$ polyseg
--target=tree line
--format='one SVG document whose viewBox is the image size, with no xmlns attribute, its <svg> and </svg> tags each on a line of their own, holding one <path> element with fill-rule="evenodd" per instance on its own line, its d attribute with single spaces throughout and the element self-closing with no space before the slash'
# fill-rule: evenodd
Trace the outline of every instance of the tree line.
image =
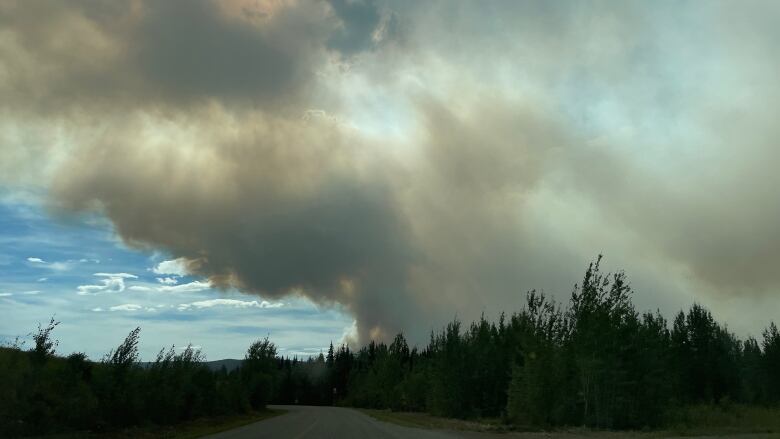
<svg viewBox="0 0 780 439">
<path fill-rule="evenodd" d="M 90 360 L 82 352 L 59 357 L 56 353 L 57 341 L 50 335 L 59 323 L 52 318 L 48 325 L 39 327 L 32 335 L 33 346 L 27 351 L 19 341 L 8 347 L 0 348 L 0 437 L 10 437 L 69 432 L 105 432 L 134 427 L 171 425 L 198 418 L 245 413 L 263 409 L 271 398 L 276 371 L 276 346 L 266 338 L 252 343 L 248 349 L 241 367 L 229 372 L 224 367 L 214 371 L 204 365 L 202 353 L 190 345 L 179 351 L 172 347 L 161 350 L 153 362 L 140 364 L 138 349 L 140 328 L 133 329 L 121 344 L 96 362 Z"/>
<path fill-rule="evenodd" d="M 311 404 L 340 404 L 358 407 L 427 412 L 439 416 L 463 418 L 497 417 L 516 425 L 542 427 L 567 426 L 624 429 L 661 427 L 674 421 L 681 408 L 697 404 L 751 404 L 771 406 L 780 403 L 780 333 L 772 322 L 760 341 L 750 336 L 742 341 L 697 303 L 686 312 L 680 311 L 670 323 L 658 312 L 638 313 L 631 300 L 632 291 L 625 273 L 604 274 L 600 270 L 601 257 L 589 266 L 581 283 L 575 286 L 566 308 L 535 291 L 528 293 L 525 308 L 511 316 L 501 315 L 497 322 L 490 322 L 483 317 L 466 328 L 456 319 L 431 336 L 425 348 L 411 348 L 401 333 L 389 344 L 373 341 L 355 352 L 345 345 L 304 362 L 279 359 L 280 384 L 277 400 L 287 403 L 301 401 Z"/>
<path fill-rule="evenodd" d="M 681 408 L 697 404 L 727 405 L 734 403 L 773 406 L 780 404 L 780 332 L 772 322 L 759 340 L 749 337 L 742 341 L 697 303 L 668 322 L 659 312 L 638 313 L 631 300 L 632 290 L 624 273 L 602 274 L 599 259 L 588 266 L 581 284 L 576 284 L 566 307 L 533 290 L 527 294 L 525 307 L 492 323 L 483 317 L 466 327 L 456 319 L 432 334 L 426 347 L 411 347 L 401 333 L 389 343 L 373 341 L 355 351 L 345 344 L 306 359 L 278 357 L 275 345 L 267 338 L 251 343 L 239 368 L 232 370 L 206 368 L 201 351 L 191 348 L 161 350 L 154 363 L 138 363 L 139 327 L 100 361 L 90 361 L 82 352 L 59 357 L 52 334 L 58 323 L 53 319 L 32 334 L 33 346 L 26 350 L 19 343 L 0 349 L 0 437 L 74 431 L 106 431 L 148 424 L 169 425 L 201 417 L 243 413 L 264 408 L 267 403 L 330 405 L 427 412 L 439 416 L 463 418 L 494 417 L 511 424 L 530 427 L 579 426 L 620 429 L 661 427 L 672 421 Z"/>
</svg>

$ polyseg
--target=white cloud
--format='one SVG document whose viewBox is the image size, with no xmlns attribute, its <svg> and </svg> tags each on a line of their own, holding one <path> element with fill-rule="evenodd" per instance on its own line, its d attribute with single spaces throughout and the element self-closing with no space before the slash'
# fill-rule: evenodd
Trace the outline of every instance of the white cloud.
<svg viewBox="0 0 780 439">
<path fill-rule="evenodd" d="M 100 272 L 102 273 L 94 273 L 94 276 L 103 277 L 116 278 L 131 279 L 135 279 L 139 277 L 137 276 L 132 274 L 126 273 L 104 273 Z"/>
<path fill-rule="evenodd" d="M 156 266 L 151 269 L 155 274 L 162 275 L 166 275 L 185 276 L 189 274 L 187 270 L 187 260 L 184 258 L 177 258 L 177 259 L 162 261 Z"/>
<path fill-rule="evenodd" d="M 102 308 L 98 307 L 96 308 L 91 309 L 91 311 L 96 312 L 102 312 L 103 310 Z"/>
<path fill-rule="evenodd" d="M 56 271 L 64 271 L 69 269 L 70 265 L 66 263 L 62 262 L 56 262 L 45 265 L 46 267 Z"/>
<path fill-rule="evenodd" d="M 36 295 L 41 293 L 41 291 L 37 290 L 29 290 L 31 291 L 26 291 L 15 293 L 18 295 Z M 0 297 L 10 297 L 14 295 L 14 293 L 6 292 L 2 292 L 4 293 L 0 293 Z"/>
<path fill-rule="evenodd" d="M 39 265 L 46 268 L 58 271 L 64 271 L 69 269 L 70 265 L 66 262 L 56 262 L 50 263 L 40 258 L 36 257 L 28 257 L 26 260 L 31 263 Z"/>
<path fill-rule="evenodd" d="M 260 302 L 256 300 L 250 301 L 245 301 L 233 299 L 211 299 L 209 300 L 199 301 L 186 304 L 181 304 L 176 308 L 181 311 L 187 310 L 195 308 L 200 309 L 224 306 L 226 307 L 239 308 L 278 308 L 284 305 L 282 302 L 278 302 L 272 303 L 264 300 Z"/>
<path fill-rule="evenodd" d="M 48 281 L 48 278 L 47 277 L 43 277 L 38 279 L 37 278 L 37 282 L 44 282 Z"/>
<path fill-rule="evenodd" d="M 106 278 L 100 280 L 100 284 L 94 285 L 82 285 L 77 287 L 78 295 L 95 295 L 105 293 L 117 293 L 125 290 L 125 286 L 124 279 L 137 278 L 137 276 L 126 273 L 94 273 L 94 276 Z"/>
<path fill-rule="evenodd" d="M 212 285 L 208 282 L 198 281 L 194 281 L 186 284 L 177 285 L 173 286 L 162 286 L 158 288 L 158 291 L 165 292 L 177 293 L 184 292 L 194 292 L 201 291 L 209 289 Z"/>
<path fill-rule="evenodd" d="M 160 277 L 156 278 L 159 283 L 167 285 L 174 285 L 178 283 L 178 279 L 171 277 L 167 277 L 159 278 Z"/>
<path fill-rule="evenodd" d="M 108 309 L 111 311 L 137 311 L 143 308 L 142 306 L 135 304 L 123 304 L 121 305 L 113 306 Z"/>
<path fill-rule="evenodd" d="M 176 284 L 176 279 L 166 280 L 165 278 L 157 279 L 162 285 L 155 287 L 143 285 L 135 285 L 127 287 L 129 290 L 141 292 L 150 292 L 154 291 L 166 293 L 186 293 L 203 291 L 211 288 L 210 282 L 206 281 L 195 281 L 183 284 Z"/>
<path fill-rule="evenodd" d="M 77 295 L 96 295 L 101 293 L 116 292 L 120 291 L 113 291 L 106 285 L 81 285 L 77 287 Z"/>
</svg>

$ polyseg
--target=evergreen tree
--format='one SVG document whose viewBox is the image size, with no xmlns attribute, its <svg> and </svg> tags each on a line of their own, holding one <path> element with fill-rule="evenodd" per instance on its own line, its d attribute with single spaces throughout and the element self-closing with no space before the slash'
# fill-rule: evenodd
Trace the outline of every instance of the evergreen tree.
<svg viewBox="0 0 780 439">
<path fill-rule="evenodd" d="M 776 403 L 780 402 L 780 332 L 773 321 L 763 333 L 763 337 L 762 346 L 764 350 L 763 364 L 764 374 L 766 381 L 767 402 Z"/>
</svg>

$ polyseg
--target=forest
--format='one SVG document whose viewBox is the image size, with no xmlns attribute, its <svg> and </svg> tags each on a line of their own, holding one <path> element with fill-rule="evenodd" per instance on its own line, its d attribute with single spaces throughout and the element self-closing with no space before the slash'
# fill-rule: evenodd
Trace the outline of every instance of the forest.
<svg viewBox="0 0 780 439">
<path fill-rule="evenodd" d="M 198 349 L 162 349 L 154 362 L 140 364 L 138 356 L 139 328 L 134 329 L 120 345 L 96 362 L 79 353 L 60 356 L 52 334 L 58 323 L 54 319 L 34 332 L 29 350 L 18 342 L 0 349 L 0 437 L 78 431 L 108 431 L 139 425 L 169 425 L 201 417 L 260 410 L 268 403 L 331 405 L 423 412 L 453 418 L 498 418 L 508 425 L 545 429 L 566 426 L 583 426 L 599 429 L 660 429 L 674 421 L 683 408 L 701 404 L 727 407 L 734 404 L 774 407 L 780 403 L 780 331 L 770 322 L 759 340 L 749 337 L 742 340 L 714 319 L 709 311 L 696 303 L 668 320 L 658 312 L 638 312 L 631 301 L 632 291 L 625 272 L 602 273 L 599 259 L 591 263 L 565 306 L 534 291 L 527 293 L 525 307 L 510 315 L 501 315 L 495 323 L 483 318 L 466 326 L 456 319 L 432 334 L 426 347 L 412 347 L 400 333 L 389 344 L 374 340 L 356 350 L 342 344 L 310 358 L 278 357 L 275 345 L 266 337 L 250 344 L 240 367 L 232 370 L 207 368 Z"/>
</svg>

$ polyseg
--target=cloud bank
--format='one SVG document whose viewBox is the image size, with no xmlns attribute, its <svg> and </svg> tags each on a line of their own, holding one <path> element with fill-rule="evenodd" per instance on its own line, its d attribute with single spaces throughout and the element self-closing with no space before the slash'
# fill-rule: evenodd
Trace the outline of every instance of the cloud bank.
<svg viewBox="0 0 780 439">
<path fill-rule="evenodd" d="M 780 248 L 777 155 L 778 65 L 776 20 L 780 11 L 774 3 L 607 3 L 493 2 L 273 1 L 80 2 L 6 2 L 0 8 L 0 139 L 4 159 L 0 171 L 6 184 L 46 186 L 54 214 L 97 210 L 107 215 L 127 245 L 164 250 L 178 258 L 178 267 L 155 267 L 156 274 L 205 276 L 208 282 L 159 286 L 167 292 L 229 287 L 275 299 L 294 293 L 324 305 L 339 304 L 356 317 L 358 338 L 386 337 L 403 328 L 419 339 L 447 319 L 519 307 L 523 291 L 534 287 L 565 295 L 589 259 L 604 251 L 614 266 L 625 268 L 642 294 L 640 305 L 672 309 L 700 299 L 738 326 L 752 328 L 738 310 L 776 301 Z M 98 285 L 78 287 L 83 294 L 124 289 L 123 277 L 108 277 Z"/>
<path fill-rule="evenodd" d="M 285 305 L 280 302 L 272 303 L 264 300 L 260 301 L 255 300 L 251 301 L 246 301 L 234 299 L 208 299 L 210 300 L 199 301 L 188 303 L 178 305 L 177 309 L 180 311 L 184 311 L 194 309 L 199 309 L 219 307 L 246 308 L 279 308 Z"/>
</svg>

